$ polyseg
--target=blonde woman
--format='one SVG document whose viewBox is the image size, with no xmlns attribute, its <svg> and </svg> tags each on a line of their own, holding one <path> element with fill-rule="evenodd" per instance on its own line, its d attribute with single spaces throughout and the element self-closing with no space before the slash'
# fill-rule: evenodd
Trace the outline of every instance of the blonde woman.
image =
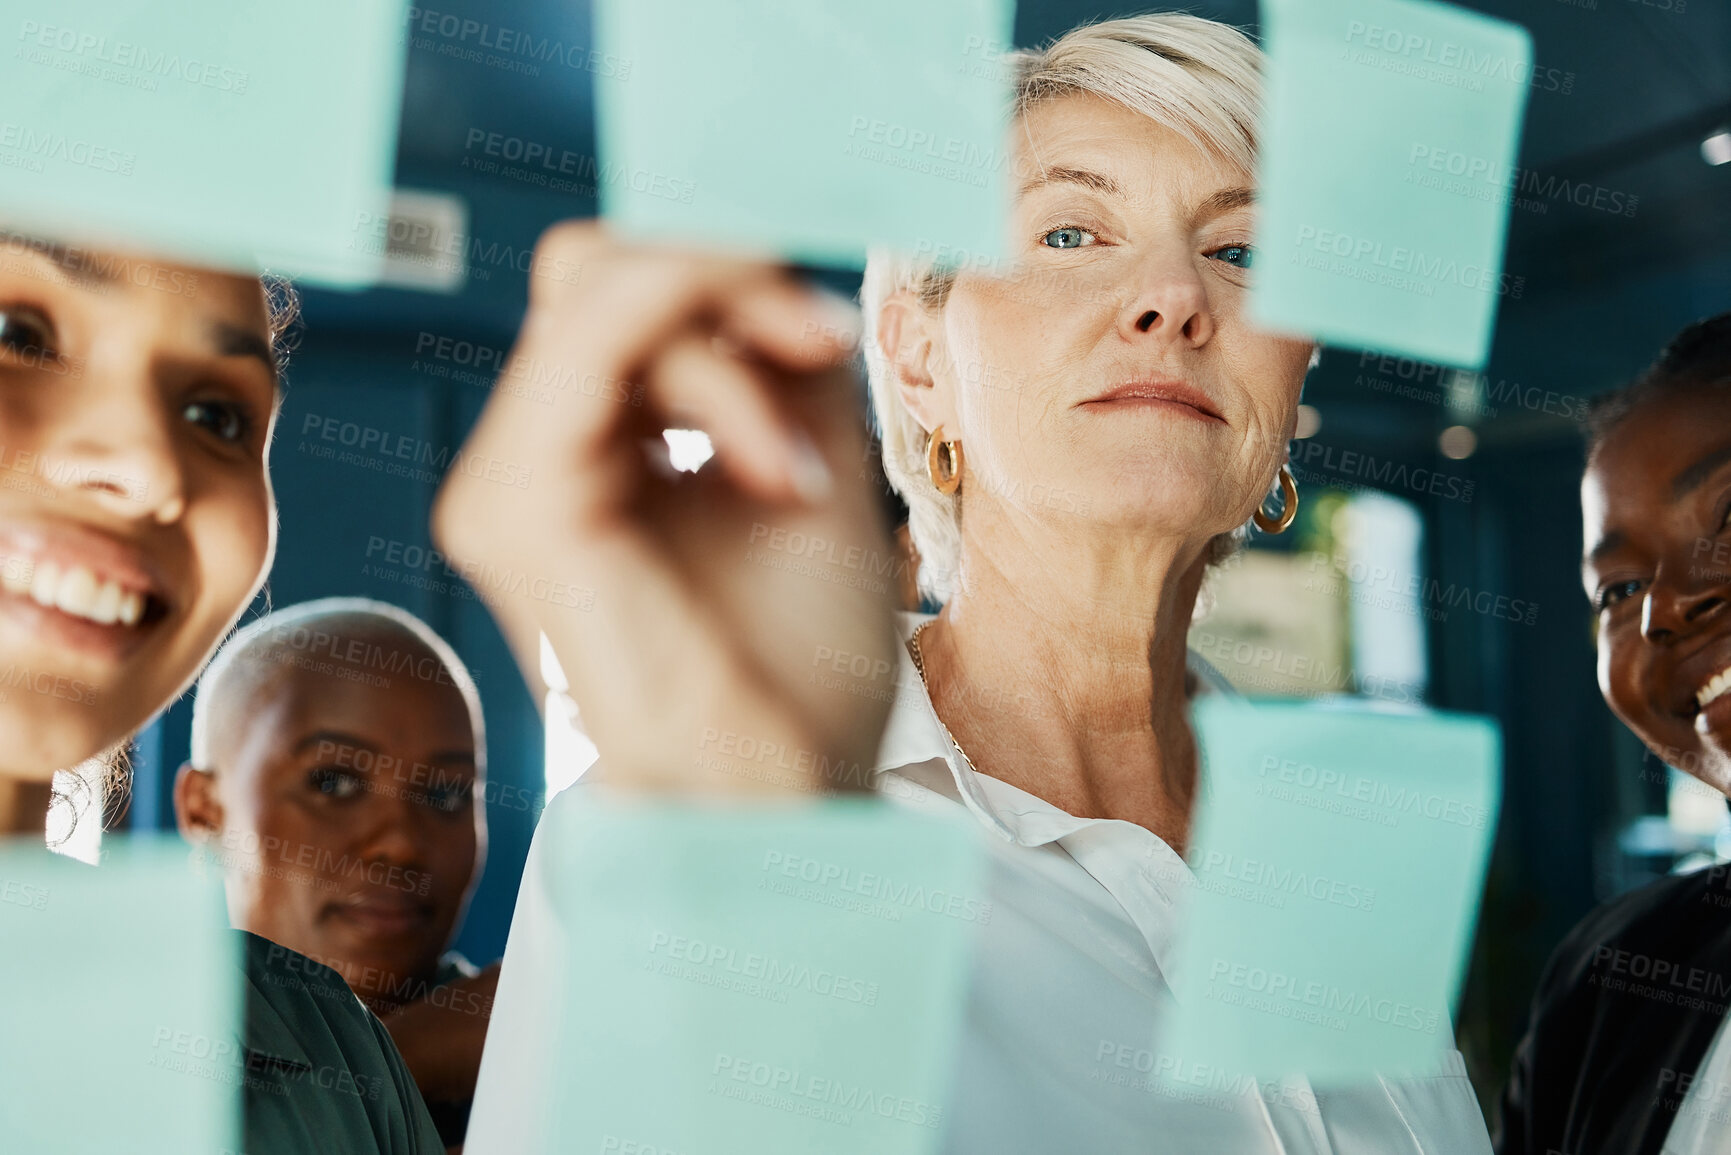
<svg viewBox="0 0 1731 1155">
<path fill-rule="evenodd" d="M 1010 272 L 943 275 L 915 263 L 873 257 L 863 291 L 871 388 L 889 479 L 908 501 L 924 589 L 945 603 L 940 615 L 902 618 L 896 667 L 913 700 L 885 723 L 883 697 L 846 678 L 888 657 L 889 610 L 847 583 L 800 579 L 743 561 L 751 527 L 768 524 L 862 549 L 887 549 L 848 467 L 858 427 L 836 416 L 846 391 L 808 377 L 846 352 L 828 315 L 772 269 L 624 247 L 588 226 L 556 229 L 542 244 L 585 268 L 582 284 L 562 295 L 538 286 L 517 354 L 647 385 L 650 416 L 709 429 L 720 468 L 681 486 L 643 461 L 634 414 L 574 396 L 557 414 L 498 395 L 475 435 L 474 452 L 529 454 L 536 482 L 524 495 L 453 478 L 436 521 L 451 553 L 595 587 L 597 613 L 557 614 L 524 598 L 497 606 L 509 633 L 553 641 L 611 781 L 695 793 L 767 791 L 766 779 L 695 756 L 718 729 L 825 755 L 819 766 L 872 766 L 878 789 L 916 806 L 964 806 L 994 838 L 993 916 L 982 929 L 966 1042 L 946 1120 L 949 1151 L 1335 1152 L 1344 1155 L 1488 1152 L 1488 1136 L 1458 1055 L 1440 1040 L 1434 1071 L 1346 1088 L 1315 1088 L 1300 1076 L 1273 1084 L 1201 1068 L 1157 1049 L 1198 764 L 1187 708 L 1186 632 L 1207 565 L 1227 552 L 1280 481 L 1282 509 L 1258 520 L 1283 529 L 1298 497 L 1282 467 L 1313 345 L 1258 332 L 1248 322 L 1260 54 L 1238 30 L 1189 16 L 1150 16 L 1090 25 L 1018 58 Z M 551 1051 L 537 1009 L 557 978 L 544 951 L 545 846 L 532 851 L 483 1065 L 477 1120 L 535 1113 L 538 1067 Z M 839 673 L 812 679 L 813 654 L 849 654 Z"/>
</svg>

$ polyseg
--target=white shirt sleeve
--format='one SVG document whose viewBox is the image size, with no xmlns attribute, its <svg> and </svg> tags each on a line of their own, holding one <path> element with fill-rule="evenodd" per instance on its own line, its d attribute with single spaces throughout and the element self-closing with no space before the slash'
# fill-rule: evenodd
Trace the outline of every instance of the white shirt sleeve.
<svg viewBox="0 0 1731 1155">
<path fill-rule="evenodd" d="M 555 1089 L 552 1085 L 557 1044 L 557 1024 L 563 1020 L 565 945 L 559 919 L 554 916 L 545 879 L 547 853 L 544 840 L 558 837 L 561 817 L 575 800 L 576 787 L 560 792 L 549 801 L 534 834 L 521 882 L 490 1019 L 464 1150 L 471 1155 L 525 1155 L 546 1150 Z"/>
</svg>

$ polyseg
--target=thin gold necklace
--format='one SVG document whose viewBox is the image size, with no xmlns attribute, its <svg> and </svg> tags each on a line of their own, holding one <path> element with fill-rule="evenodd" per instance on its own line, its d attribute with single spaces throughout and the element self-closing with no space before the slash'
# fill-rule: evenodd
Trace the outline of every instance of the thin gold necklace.
<svg viewBox="0 0 1731 1155">
<path fill-rule="evenodd" d="M 935 618 L 919 625 L 909 638 L 907 646 L 917 673 L 927 694 L 933 715 L 946 739 L 951 743 L 962 758 L 969 771 L 977 775 L 979 772 L 937 712 L 935 699 L 930 682 L 926 675 L 920 643 L 920 635 L 936 620 Z"/>
</svg>

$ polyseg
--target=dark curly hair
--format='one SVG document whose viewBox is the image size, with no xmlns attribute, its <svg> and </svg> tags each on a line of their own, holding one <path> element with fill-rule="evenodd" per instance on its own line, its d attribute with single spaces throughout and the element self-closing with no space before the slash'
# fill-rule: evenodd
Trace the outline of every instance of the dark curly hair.
<svg viewBox="0 0 1731 1155">
<path fill-rule="evenodd" d="M 261 277 L 267 310 L 269 338 L 279 384 L 287 365 L 288 357 L 298 336 L 301 317 L 300 298 L 289 279 L 272 274 Z"/>
<path fill-rule="evenodd" d="M 1657 358 L 1632 384 L 1596 398 L 1588 408 L 1585 431 L 1589 458 L 1596 453 L 1612 431 L 1637 408 L 1650 400 L 1686 393 L 1731 395 L 1731 311 L 1691 324 L 1678 333 Z"/>
</svg>

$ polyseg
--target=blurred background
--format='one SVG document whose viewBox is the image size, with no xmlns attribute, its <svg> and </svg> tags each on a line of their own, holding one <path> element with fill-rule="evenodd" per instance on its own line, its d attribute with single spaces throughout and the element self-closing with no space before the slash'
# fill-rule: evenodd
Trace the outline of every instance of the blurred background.
<svg viewBox="0 0 1731 1155">
<path fill-rule="evenodd" d="M 1489 714 L 1504 728 L 1507 790 L 1461 1017 L 1461 1044 L 1486 1102 L 1501 1086 L 1540 966 L 1560 936 L 1594 903 L 1677 867 L 1731 854 L 1725 802 L 1651 759 L 1607 712 L 1594 685 L 1592 618 L 1579 581 L 1579 420 L 1590 396 L 1627 381 L 1684 323 L 1731 308 L 1731 5 L 1721 0 L 1479 0 L 1466 6 L 1528 26 L 1536 50 L 1493 361 L 1480 375 L 1331 349 L 1309 379 L 1294 468 L 1304 502 L 1298 525 L 1221 569 L 1191 643 L 1247 694 L 1308 697 L 1340 693 Z M 458 449 L 507 353 L 525 304 L 527 260 L 539 231 L 558 218 L 594 215 L 604 170 L 594 161 L 593 81 L 616 63 L 594 57 L 585 0 L 430 0 L 406 29 L 408 60 L 397 168 L 397 216 L 413 223 L 390 248 L 391 286 L 357 294 L 309 290 L 272 462 L 283 524 L 268 600 L 278 606 L 332 594 L 368 595 L 406 607 L 449 638 L 473 669 L 483 695 L 489 739 L 491 858 L 458 947 L 478 962 L 501 954 L 539 804 L 593 754 L 554 710 L 547 728 L 483 605 L 431 549 L 426 526 L 438 474 Z M 122 826 L 172 829 L 172 773 L 186 757 L 190 699 L 177 704 L 138 741 L 136 792 Z M 1150 3 L 1103 9 L 1079 0 L 1021 0 L 1016 43 L 1037 44 L 1087 19 L 1166 8 Z M 420 468 L 387 473 L 395 459 L 342 450 L 383 437 L 413 439 Z M 1254 0 L 1186 5 L 1182 9 L 1256 30 Z M 525 34 L 517 52 L 482 47 L 501 27 Z M 563 173 L 524 159 L 575 156 Z"/>
</svg>

